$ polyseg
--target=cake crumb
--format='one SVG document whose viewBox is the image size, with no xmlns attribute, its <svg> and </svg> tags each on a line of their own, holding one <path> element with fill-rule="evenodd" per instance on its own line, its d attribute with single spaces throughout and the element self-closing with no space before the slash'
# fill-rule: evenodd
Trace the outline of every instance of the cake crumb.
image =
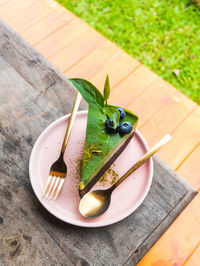
<svg viewBox="0 0 200 266">
<path fill-rule="evenodd" d="M 111 185 L 115 183 L 119 176 L 119 175 L 116 171 L 111 168 L 109 168 L 100 179 L 99 182 L 100 183 L 103 185 L 105 185 L 105 183 L 107 183 L 111 184 Z"/>
<path fill-rule="evenodd" d="M 77 162 L 75 169 L 75 177 L 76 179 L 81 180 L 81 175 L 82 163 L 83 163 L 82 159 L 78 159 Z"/>
<path fill-rule="evenodd" d="M 101 145 L 97 145 L 95 144 L 89 145 L 86 141 L 85 146 L 83 158 L 83 167 L 88 163 L 89 159 L 93 158 L 91 157 L 96 155 L 98 156 L 102 156 L 103 155 L 102 151 L 99 146 Z"/>
</svg>

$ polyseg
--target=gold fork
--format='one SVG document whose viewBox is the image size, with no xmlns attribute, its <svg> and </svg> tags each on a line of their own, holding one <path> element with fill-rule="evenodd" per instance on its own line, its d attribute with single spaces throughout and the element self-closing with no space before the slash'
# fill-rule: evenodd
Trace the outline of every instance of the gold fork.
<svg viewBox="0 0 200 266">
<path fill-rule="evenodd" d="M 80 93 L 78 92 L 77 92 L 75 100 L 70 118 L 62 146 L 60 155 L 58 159 L 53 163 L 50 169 L 49 176 L 47 180 L 46 184 L 42 197 L 46 196 L 47 199 L 51 199 L 55 194 L 54 199 L 55 201 L 57 197 L 63 186 L 66 176 L 67 172 L 67 166 L 65 163 L 63 158 L 66 147 L 71 131 L 80 103 L 81 99 L 82 98 Z"/>
</svg>

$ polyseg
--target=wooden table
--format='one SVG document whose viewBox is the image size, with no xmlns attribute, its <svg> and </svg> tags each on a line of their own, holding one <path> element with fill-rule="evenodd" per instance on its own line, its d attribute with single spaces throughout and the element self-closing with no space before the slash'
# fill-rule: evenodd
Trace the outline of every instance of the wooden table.
<svg viewBox="0 0 200 266">
<path fill-rule="evenodd" d="M 197 193 L 158 158 L 154 156 L 154 176 L 152 185 L 149 193 L 142 205 L 131 215 L 122 221 L 107 227 L 93 229 L 76 227 L 58 220 L 43 208 L 33 193 L 30 183 L 28 171 L 29 158 L 34 142 L 45 127 L 58 118 L 70 112 L 75 95 L 75 91 L 64 75 L 61 73 L 3 22 L 0 22 L 0 114 L 1 121 L 0 132 L 1 157 L 0 164 L 0 252 L 0 265 L 124 265 L 135 265 L 147 252 L 196 194 Z M 84 101 L 81 105 L 81 109 L 86 109 Z"/>
</svg>

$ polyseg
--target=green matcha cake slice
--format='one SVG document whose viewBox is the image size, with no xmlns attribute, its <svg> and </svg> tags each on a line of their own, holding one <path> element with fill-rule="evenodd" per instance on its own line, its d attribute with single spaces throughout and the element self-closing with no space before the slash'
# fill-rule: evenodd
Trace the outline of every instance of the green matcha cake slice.
<svg viewBox="0 0 200 266">
<path fill-rule="evenodd" d="M 72 79 L 70 80 L 76 88 L 77 88 L 89 105 L 88 112 L 86 134 L 82 164 L 82 173 L 81 180 L 79 187 L 80 196 L 82 196 L 89 191 L 124 150 L 133 136 L 137 125 L 138 119 L 137 115 L 134 114 L 128 110 L 120 108 L 107 104 L 107 100 L 109 96 L 109 81 L 107 76 L 104 88 L 104 97 L 92 84 L 85 80 L 79 79 Z"/>
</svg>

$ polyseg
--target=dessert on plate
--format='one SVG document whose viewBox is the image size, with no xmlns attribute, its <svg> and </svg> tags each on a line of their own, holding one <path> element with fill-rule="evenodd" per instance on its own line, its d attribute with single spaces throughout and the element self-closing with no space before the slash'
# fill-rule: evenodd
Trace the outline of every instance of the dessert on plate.
<svg viewBox="0 0 200 266">
<path fill-rule="evenodd" d="M 92 84 L 87 80 L 76 78 L 70 80 L 77 90 L 81 93 L 83 97 L 89 105 L 87 123 L 86 134 L 82 164 L 82 171 L 81 181 L 79 184 L 79 193 L 81 197 L 91 189 L 128 145 L 134 134 L 138 121 L 138 117 L 130 111 L 118 106 L 109 105 L 107 101 L 109 97 L 110 91 L 109 79 L 107 75 L 104 87 L 104 95 Z"/>
</svg>

